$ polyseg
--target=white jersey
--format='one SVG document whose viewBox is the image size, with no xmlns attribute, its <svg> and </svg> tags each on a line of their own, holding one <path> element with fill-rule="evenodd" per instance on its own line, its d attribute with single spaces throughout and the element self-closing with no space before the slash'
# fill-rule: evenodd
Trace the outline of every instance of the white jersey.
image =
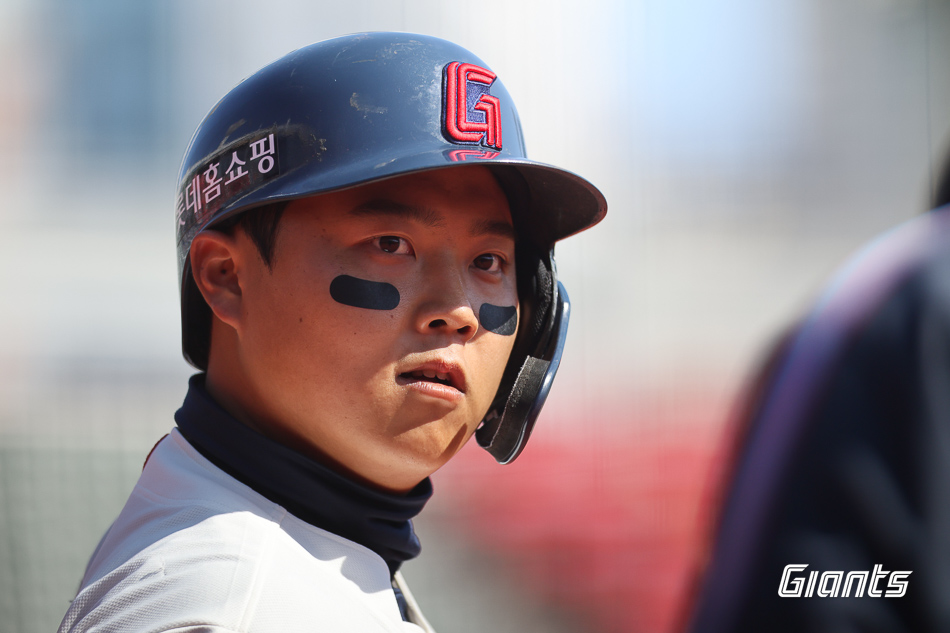
<svg viewBox="0 0 950 633">
<path fill-rule="evenodd" d="M 174 430 L 154 450 L 123 511 L 103 539 L 89 563 L 81 588 L 60 626 L 59 633 L 88 631 L 125 633 L 135 631 L 293 633 L 300 632 L 385 632 L 420 633 L 428 628 L 421 616 L 414 617 L 424 628 L 402 620 L 385 561 L 370 549 L 304 522 L 214 466 Z M 415 606 L 409 595 L 410 611 Z"/>
</svg>

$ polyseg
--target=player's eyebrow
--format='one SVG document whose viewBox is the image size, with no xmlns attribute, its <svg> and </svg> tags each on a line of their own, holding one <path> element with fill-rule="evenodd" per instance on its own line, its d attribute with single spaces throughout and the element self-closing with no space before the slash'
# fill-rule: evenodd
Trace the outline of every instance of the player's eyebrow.
<svg viewBox="0 0 950 633">
<path fill-rule="evenodd" d="M 431 228 L 443 227 L 445 223 L 442 217 L 434 210 L 407 205 L 384 199 L 376 199 L 361 204 L 349 211 L 349 215 L 358 217 L 381 216 L 395 216 L 415 221 Z"/>
<path fill-rule="evenodd" d="M 486 235 L 490 235 L 508 238 L 514 241 L 516 240 L 516 234 L 513 226 L 509 222 L 482 219 L 473 221 L 470 227 L 470 234 L 474 237 L 480 237 Z"/>
</svg>

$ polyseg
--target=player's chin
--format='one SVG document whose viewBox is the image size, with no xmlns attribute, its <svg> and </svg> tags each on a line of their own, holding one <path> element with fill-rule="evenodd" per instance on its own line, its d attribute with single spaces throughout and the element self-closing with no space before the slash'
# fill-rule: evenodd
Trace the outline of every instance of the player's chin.
<svg viewBox="0 0 950 633">
<path fill-rule="evenodd" d="M 462 448 L 474 432 L 475 424 L 469 424 L 467 420 L 458 420 L 455 415 L 418 425 L 402 434 L 399 439 L 399 452 L 403 454 L 407 464 L 417 465 L 427 476 L 442 466 Z"/>
</svg>

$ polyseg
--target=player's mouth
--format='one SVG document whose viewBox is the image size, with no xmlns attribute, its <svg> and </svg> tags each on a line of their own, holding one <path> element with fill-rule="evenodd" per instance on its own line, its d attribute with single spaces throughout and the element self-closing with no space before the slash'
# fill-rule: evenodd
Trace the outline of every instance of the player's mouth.
<svg viewBox="0 0 950 633">
<path fill-rule="evenodd" d="M 455 402 L 459 401 L 465 394 L 465 380 L 464 373 L 458 365 L 447 361 L 437 360 L 420 364 L 397 375 L 397 383 L 406 386 L 422 394 Z"/>
</svg>

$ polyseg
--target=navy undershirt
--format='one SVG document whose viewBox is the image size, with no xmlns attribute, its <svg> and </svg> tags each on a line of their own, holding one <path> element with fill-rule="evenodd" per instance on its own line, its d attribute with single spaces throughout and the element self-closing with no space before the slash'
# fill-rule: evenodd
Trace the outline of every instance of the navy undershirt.
<svg viewBox="0 0 950 633">
<path fill-rule="evenodd" d="M 264 436 L 238 421 L 213 400 L 205 388 L 205 374 L 197 374 L 190 379 L 188 392 L 182 406 L 174 415 L 180 432 L 203 456 L 236 479 L 304 521 L 367 547 L 381 556 L 394 574 L 404 561 L 414 558 L 421 552 L 421 546 L 410 522 L 422 509 L 432 494 L 431 481 L 427 478 L 404 496 L 368 488 L 291 449 Z"/>
</svg>

